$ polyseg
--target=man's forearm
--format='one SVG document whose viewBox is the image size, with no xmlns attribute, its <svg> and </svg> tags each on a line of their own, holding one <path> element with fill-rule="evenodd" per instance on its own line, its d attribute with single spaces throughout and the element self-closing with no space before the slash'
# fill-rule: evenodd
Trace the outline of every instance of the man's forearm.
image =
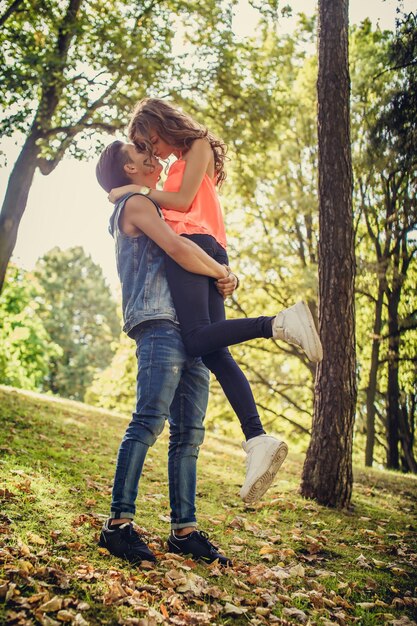
<svg viewBox="0 0 417 626">
<path fill-rule="evenodd" d="M 173 250 L 166 250 L 167 254 L 182 267 L 186 270 L 193 273 L 209 276 L 217 279 L 226 277 L 229 273 L 227 269 L 204 252 L 205 251 L 192 241 L 183 237 L 178 237 L 177 244 Z"/>
<path fill-rule="evenodd" d="M 151 239 L 175 261 L 185 269 L 193 273 L 200 274 L 219 279 L 227 276 L 229 272 L 226 268 L 218 263 L 193 242 L 188 239 L 177 234 L 159 217 L 151 200 L 142 196 L 137 195 L 129 198 L 126 204 L 125 215 L 126 222 L 145 234 Z"/>
</svg>

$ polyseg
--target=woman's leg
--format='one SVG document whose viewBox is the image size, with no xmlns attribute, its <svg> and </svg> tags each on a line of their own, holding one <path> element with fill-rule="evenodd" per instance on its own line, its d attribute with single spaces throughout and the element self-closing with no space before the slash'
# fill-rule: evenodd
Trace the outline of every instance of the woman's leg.
<svg viewBox="0 0 417 626">
<path fill-rule="evenodd" d="M 223 348 L 205 355 L 201 358 L 204 363 L 216 377 L 233 409 L 238 417 L 246 440 L 265 434 L 257 409 L 250 385 L 246 377 L 227 348 Z M 210 319 L 216 323 L 225 320 L 225 312 L 224 301 L 212 281 L 209 285 L 209 309 Z"/>
<path fill-rule="evenodd" d="M 244 374 L 226 347 L 222 347 L 229 338 L 227 330 L 230 321 L 226 321 L 223 297 L 218 292 L 212 279 L 188 273 L 171 260 L 167 260 L 167 275 L 180 324 L 186 350 L 191 353 L 204 348 L 203 362 L 217 378 L 227 398 L 238 417 L 246 440 L 265 433 L 262 426 L 250 386 Z M 239 337 L 252 338 L 262 336 L 263 320 L 268 320 L 267 326 L 272 327 L 269 318 L 263 318 L 260 323 L 256 317 L 249 325 L 240 324 Z M 227 255 L 211 237 L 202 236 L 206 251 L 221 262 L 227 263 Z M 244 323 L 248 320 L 235 320 Z"/>
<path fill-rule="evenodd" d="M 262 496 L 272 483 L 275 476 L 286 456 L 288 449 L 284 442 L 266 435 L 261 423 L 249 383 L 225 346 L 257 337 L 272 337 L 271 318 L 257 318 L 250 320 L 225 320 L 224 300 L 215 287 L 214 280 L 187 272 L 167 257 L 166 265 L 168 280 L 180 323 L 186 349 L 190 352 L 190 344 L 197 340 L 197 345 L 191 346 L 191 350 L 202 350 L 202 352 L 193 352 L 196 356 L 202 354 L 203 362 L 216 376 L 238 417 L 247 442 L 243 446 L 247 454 L 246 465 L 246 478 L 239 495 L 245 502 L 254 503 Z M 204 247 L 219 262 L 227 262 L 227 255 L 215 248 L 211 250 Z"/>
<path fill-rule="evenodd" d="M 272 338 L 272 321 L 274 317 L 261 316 L 256 318 L 244 318 L 235 320 L 215 319 L 211 317 L 209 307 L 210 293 L 215 292 L 224 309 L 223 300 L 217 291 L 214 283 L 214 279 L 188 272 L 182 268 L 170 258 L 166 256 L 166 268 L 168 281 L 176 310 L 180 322 L 183 339 L 187 352 L 192 356 L 202 356 L 228 346 L 240 343 L 256 338 Z M 201 240 L 204 244 L 200 246 L 212 257 L 216 257 L 218 244 L 211 236 L 189 236 L 199 244 Z M 226 260 L 228 255 L 223 251 Z"/>
</svg>

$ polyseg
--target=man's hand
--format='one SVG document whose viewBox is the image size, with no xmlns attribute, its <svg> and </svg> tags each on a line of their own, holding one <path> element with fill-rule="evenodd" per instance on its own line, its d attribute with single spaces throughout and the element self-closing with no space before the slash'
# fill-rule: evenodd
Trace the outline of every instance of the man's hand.
<svg viewBox="0 0 417 626">
<path fill-rule="evenodd" d="M 217 289 L 224 299 L 233 294 L 234 290 L 238 287 L 238 280 L 235 274 L 230 273 L 226 278 L 219 279 L 215 282 Z"/>
</svg>

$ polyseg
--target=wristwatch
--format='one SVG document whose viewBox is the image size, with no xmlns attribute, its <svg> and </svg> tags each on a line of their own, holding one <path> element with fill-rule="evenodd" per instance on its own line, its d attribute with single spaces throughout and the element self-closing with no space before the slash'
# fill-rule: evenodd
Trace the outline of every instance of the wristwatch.
<svg viewBox="0 0 417 626">
<path fill-rule="evenodd" d="M 142 187 L 141 188 L 140 193 L 143 195 L 148 196 L 150 194 L 151 190 L 151 188 L 146 186 Z"/>
</svg>

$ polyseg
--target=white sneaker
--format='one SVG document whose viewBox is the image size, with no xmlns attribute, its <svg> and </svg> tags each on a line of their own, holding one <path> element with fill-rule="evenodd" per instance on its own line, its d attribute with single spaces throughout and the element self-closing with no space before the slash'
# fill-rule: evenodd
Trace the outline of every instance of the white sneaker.
<svg viewBox="0 0 417 626">
<path fill-rule="evenodd" d="M 314 321 L 310 310 L 304 301 L 300 301 L 294 305 L 280 312 L 274 319 L 272 323 L 273 338 L 282 340 L 299 347 L 306 353 L 310 361 L 317 362 L 321 361 L 323 357 L 323 352 L 320 339 L 315 327 Z"/>
<path fill-rule="evenodd" d="M 240 491 L 240 496 L 243 501 L 247 503 L 254 503 L 260 499 L 270 486 L 287 455 L 288 451 L 288 447 L 286 443 L 264 433 L 241 444 L 247 454 L 246 465 L 246 476 L 245 481 Z"/>
</svg>

